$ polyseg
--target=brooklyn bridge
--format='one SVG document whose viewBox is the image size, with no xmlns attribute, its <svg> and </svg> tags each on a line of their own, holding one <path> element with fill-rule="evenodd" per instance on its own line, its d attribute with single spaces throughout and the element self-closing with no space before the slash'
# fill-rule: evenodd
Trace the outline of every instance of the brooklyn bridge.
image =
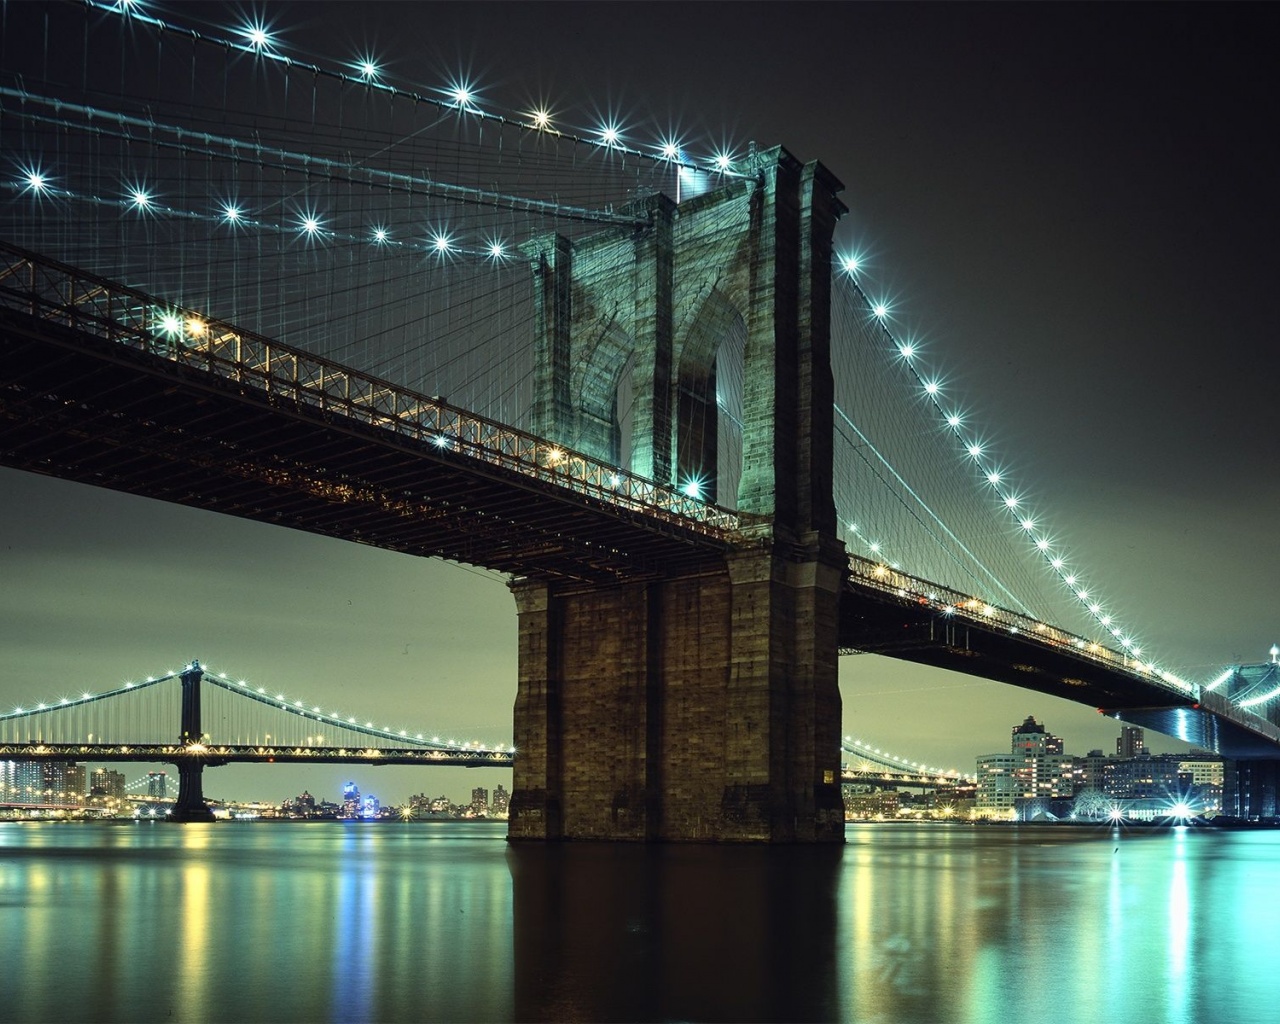
<svg viewBox="0 0 1280 1024">
<path fill-rule="evenodd" d="M 127 4 L 50 8 L 42 31 L 102 43 L 103 60 L 82 64 L 78 48 L 9 52 L 0 89 L 0 137 L 9 160 L 0 249 L 0 465 L 505 575 L 515 599 L 519 664 L 512 735 L 514 780 L 510 838 L 826 842 L 842 838 L 840 655 L 870 652 L 1055 695 L 1254 765 L 1251 784 L 1273 801 L 1280 753 L 1280 689 L 1262 692 L 1229 674 L 1198 679 L 1161 659 L 1061 542 L 1032 498 L 865 276 L 864 257 L 836 244 L 844 187 L 828 167 L 775 146 L 692 154 L 675 138 L 640 146 L 608 122 L 592 134 L 561 130 L 547 110 L 491 111 L 463 83 L 429 96 L 384 81 L 376 65 L 308 64 L 283 55 L 261 25 L 219 35 L 162 23 Z M 167 758 L 195 766 L 219 740 L 196 722 L 191 685 Z M 464 757 L 427 741 L 397 757 Z M 146 61 L 133 56 L 136 38 L 155 40 Z M 328 750 L 371 751 L 354 737 Z M 182 774 L 194 806 L 194 767 Z"/>
</svg>

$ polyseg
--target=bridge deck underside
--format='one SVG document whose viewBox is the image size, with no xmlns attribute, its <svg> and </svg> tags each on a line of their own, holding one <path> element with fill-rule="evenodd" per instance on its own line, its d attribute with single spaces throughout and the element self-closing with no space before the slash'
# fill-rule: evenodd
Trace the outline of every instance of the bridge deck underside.
<svg viewBox="0 0 1280 1024">
<path fill-rule="evenodd" d="M 724 544 L 664 521 L 474 458 L 333 413 L 221 380 L 157 357 L 14 311 L 0 310 L 0 464 L 413 554 L 435 556 L 523 576 L 596 581 L 653 576 L 696 568 L 721 554 Z"/>
<path fill-rule="evenodd" d="M 1214 694 L 1204 694 L 1198 706 L 1130 708 L 1120 712 L 1107 709 L 1109 714 L 1126 722 L 1181 739 L 1197 747 L 1240 760 L 1275 759 L 1280 752 L 1280 730 L 1270 723 L 1233 706 L 1226 700 Z"/>
<path fill-rule="evenodd" d="M 1183 704 L 1190 706 L 1192 702 L 1169 689 L 1064 646 L 1053 646 L 1028 635 L 956 615 L 948 616 L 907 599 L 897 601 L 882 592 L 850 585 L 842 602 L 840 642 L 842 649 L 875 653 L 1013 684 L 1100 708 L 1120 708 Z"/>
<path fill-rule="evenodd" d="M 1066 647 L 1047 644 L 1034 637 L 959 616 L 947 616 L 906 598 L 896 601 L 878 589 L 863 589 L 850 581 L 841 604 L 840 645 L 845 650 L 874 653 L 1023 687 L 1088 705 L 1131 724 L 1142 725 L 1228 757 L 1247 759 L 1275 756 L 1280 744 L 1280 729 L 1210 693 L 1198 699 Z"/>
</svg>

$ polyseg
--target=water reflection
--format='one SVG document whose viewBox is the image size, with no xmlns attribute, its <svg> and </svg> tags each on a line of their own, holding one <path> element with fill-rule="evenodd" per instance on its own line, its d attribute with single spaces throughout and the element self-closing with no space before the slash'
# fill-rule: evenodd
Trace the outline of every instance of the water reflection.
<svg viewBox="0 0 1280 1024">
<path fill-rule="evenodd" d="M 513 885 L 516 1018 L 522 1020 L 830 1020 L 837 1014 L 833 964 L 836 923 L 835 889 L 842 855 L 841 849 L 762 849 L 702 846 L 592 845 L 551 847 L 516 845 L 508 853 Z"/>
<path fill-rule="evenodd" d="M 1280 972 L 1257 966 L 1280 915 L 1280 833 L 910 825 L 851 826 L 846 847 L 832 850 L 576 845 L 507 847 L 501 824 L 316 825 L 0 825 L 0 937 L 9 977 L 0 1020 L 168 1021 L 847 1020 L 867 1024 L 1006 1024 L 1033 1011 L 1038 1024 L 1129 1019 L 1160 1024 L 1263 1021 L 1280 999 Z"/>
</svg>

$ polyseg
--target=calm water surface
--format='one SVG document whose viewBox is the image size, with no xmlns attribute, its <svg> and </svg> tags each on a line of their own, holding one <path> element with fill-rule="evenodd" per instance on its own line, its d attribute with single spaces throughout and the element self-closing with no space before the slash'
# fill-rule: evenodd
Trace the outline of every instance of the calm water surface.
<svg viewBox="0 0 1280 1024">
<path fill-rule="evenodd" d="M 851 825 L 844 848 L 834 850 L 608 846 L 508 847 L 502 824 L 431 822 L 400 824 L 0 824 L 0 943 L 5 965 L 0 1021 L 181 1021 L 836 1020 L 891 1024 L 1037 1021 L 1249 1024 L 1280 1021 L 1280 832 L 1121 831 L 1035 826 L 1003 829 L 932 825 Z"/>
</svg>

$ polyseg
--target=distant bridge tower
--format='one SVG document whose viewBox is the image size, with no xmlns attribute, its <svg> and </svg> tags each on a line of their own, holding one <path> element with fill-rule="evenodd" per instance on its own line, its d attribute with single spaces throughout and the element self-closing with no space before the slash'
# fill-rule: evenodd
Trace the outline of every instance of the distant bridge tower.
<svg viewBox="0 0 1280 1024">
<path fill-rule="evenodd" d="M 198 760 L 184 760 L 175 763 L 179 773 L 179 794 L 169 814 L 170 820 L 179 822 L 214 821 L 214 815 L 205 802 L 202 787 L 202 774 L 204 765 Z M 203 673 L 198 661 L 193 661 L 180 675 L 182 690 L 181 725 L 181 743 L 185 746 L 202 742 L 200 688 Z"/>
<path fill-rule="evenodd" d="M 833 385 L 830 363 L 830 276 L 834 225 L 845 209 L 836 197 L 842 186 L 826 169 L 776 148 L 750 157 L 745 177 L 677 206 L 659 194 L 630 206 L 647 224 L 633 231 L 610 230 L 581 240 L 549 235 L 524 248 L 533 265 L 539 329 L 534 402 L 534 432 L 579 450 L 616 461 L 623 455 L 616 398 L 625 370 L 631 374 L 630 469 L 676 487 L 700 477 L 715 499 L 717 482 L 716 354 L 731 330 L 745 334 L 741 469 L 735 502 L 740 512 L 759 519 L 750 543 L 727 553 L 716 570 L 608 585 L 516 581 L 512 586 L 519 614 L 519 682 L 515 710 L 516 759 L 509 834 L 512 839 L 589 839 L 840 842 L 844 834 L 839 782 L 840 706 L 837 677 L 838 602 L 845 564 L 832 497 Z"/>
</svg>

